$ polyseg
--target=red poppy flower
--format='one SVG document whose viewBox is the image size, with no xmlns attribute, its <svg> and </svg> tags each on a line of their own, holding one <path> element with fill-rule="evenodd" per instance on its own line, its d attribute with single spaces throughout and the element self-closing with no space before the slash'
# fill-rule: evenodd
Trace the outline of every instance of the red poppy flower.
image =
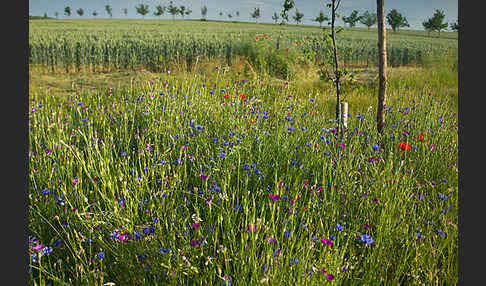
<svg viewBox="0 0 486 286">
<path fill-rule="evenodd" d="M 225 94 L 224 96 L 226 99 L 229 98 L 229 94 Z"/>
<path fill-rule="evenodd" d="M 422 133 L 419 135 L 419 141 L 423 141 L 424 139 L 424 137 Z"/>
<path fill-rule="evenodd" d="M 401 142 L 400 145 L 399 144 L 401 150 L 406 151 L 410 150 L 411 146 L 408 144 L 404 142 Z"/>
<path fill-rule="evenodd" d="M 288 46 L 286 49 L 287 53 L 289 50 Z"/>
<path fill-rule="evenodd" d="M 242 99 L 246 99 L 246 97 L 243 93 L 238 96 Z"/>
<path fill-rule="evenodd" d="M 296 41 L 296 44 L 299 45 L 301 43 L 298 41 Z"/>
</svg>

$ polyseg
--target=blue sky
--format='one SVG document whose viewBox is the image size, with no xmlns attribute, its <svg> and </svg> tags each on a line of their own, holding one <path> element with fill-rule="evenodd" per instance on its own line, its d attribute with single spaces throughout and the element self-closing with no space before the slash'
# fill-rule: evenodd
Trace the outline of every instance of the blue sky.
<svg viewBox="0 0 486 286">
<path fill-rule="evenodd" d="M 98 13 L 98 17 L 108 18 L 104 8 L 107 3 L 113 8 L 113 18 L 124 18 L 123 8 L 128 8 L 128 18 L 142 18 L 135 10 L 135 6 L 141 3 L 148 4 L 151 12 L 144 18 L 158 18 L 153 15 L 155 5 L 169 6 L 169 0 L 45 0 L 29 0 L 29 15 L 36 15 L 41 16 L 45 13 L 54 18 L 55 11 L 59 12 L 59 18 L 64 18 L 63 8 L 70 5 L 72 13 L 69 18 L 80 18 L 75 12 L 76 9 L 81 8 L 85 11 L 83 18 L 90 17 L 95 9 Z M 173 0 L 174 5 L 178 6 L 183 5 L 190 8 L 193 12 L 185 19 L 201 19 L 201 7 L 206 5 L 208 9 L 207 19 L 222 19 L 218 12 L 223 11 L 223 19 L 228 20 L 227 16 L 230 12 L 235 20 L 254 21 L 250 14 L 255 7 L 259 7 L 262 15 L 258 22 L 274 22 L 271 18 L 274 12 L 280 13 L 284 0 L 182 0 Z M 396 9 L 406 17 L 410 25 L 410 29 L 423 29 L 422 22 L 433 15 L 436 8 L 445 11 L 445 22 L 456 22 L 458 15 L 458 0 L 385 0 L 385 8 L 386 12 L 392 9 Z M 317 25 L 319 24 L 311 20 L 316 17 L 321 9 L 328 15 L 329 9 L 325 6 L 330 0 L 294 0 L 297 9 L 304 14 L 302 24 Z M 342 0 L 338 13 L 345 16 L 349 15 L 351 11 L 355 9 L 362 13 L 367 10 L 371 12 L 376 12 L 376 0 Z M 172 15 L 165 13 L 161 19 L 171 19 Z M 295 15 L 295 9 L 290 11 L 290 16 Z M 235 19 L 236 10 L 241 14 Z M 338 25 L 343 25 L 343 21 L 338 21 Z"/>
</svg>

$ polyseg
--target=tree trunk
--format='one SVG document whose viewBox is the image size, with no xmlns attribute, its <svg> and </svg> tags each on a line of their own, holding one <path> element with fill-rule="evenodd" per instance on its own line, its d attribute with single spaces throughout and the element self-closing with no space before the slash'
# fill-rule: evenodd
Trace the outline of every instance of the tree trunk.
<svg viewBox="0 0 486 286">
<path fill-rule="evenodd" d="M 340 105 L 340 74 L 338 71 L 339 67 L 338 62 L 337 48 L 335 34 L 335 16 L 337 8 L 335 4 L 336 0 L 332 0 L 332 16 L 331 23 L 332 41 L 333 45 L 334 61 L 334 71 L 336 92 L 337 98 L 336 111 L 337 129 L 339 133 L 340 129 L 340 109 L 339 111 Z"/>
<path fill-rule="evenodd" d="M 386 49 L 386 34 L 385 19 L 384 0 L 377 0 L 377 8 L 378 30 L 378 42 L 379 64 L 379 87 L 378 96 L 377 119 L 377 129 L 380 134 L 382 134 L 385 123 L 384 113 L 385 109 L 386 95 L 387 82 L 386 73 L 387 64 Z"/>
</svg>

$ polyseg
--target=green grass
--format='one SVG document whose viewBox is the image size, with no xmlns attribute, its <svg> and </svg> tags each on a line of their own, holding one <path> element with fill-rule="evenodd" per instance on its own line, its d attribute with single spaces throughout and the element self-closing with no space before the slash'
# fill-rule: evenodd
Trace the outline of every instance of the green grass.
<svg viewBox="0 0 486 286">
<path fill-rule="evenodd" d="M 29 255 L 35 254 L 34 245 L 52 246 L 53 251 L 30 263 L 31 285 L 101 285 L 110 281 L 120 285 L 222 285 L 224 277 L 231 277 L 231 285 L 256 285 L 265 280 L 271 285 L 456 285 L 458 280 L 457 181 L 457 69 L 436 59 L 426 68 L 410 67 L 390 69 L 385 133 L 379 136 L 375 127 L 376 85 L 371 68 L 358 82 L 348 84 L 343 90 L 349 105 L 349 127 L 343 137 L 333 134 L 335 96 L 329 97 L 329 86 L 302 72 L 288 82 L 252 73 L 243 64 L 226 72 L 214 68 L 216 61 L 191 72 L 155 73 L 146 72 L 65 74 L 31 72 L 29 94 L 29 234 L 32 238 Z M 374 242 L 367 245 L 356 238 L 364 234 L 370 235 Z M 126 232 L 131 238 L 125 242 L 111 238 Z M 411 149 L 405 152 L 399 149 L 400 142 L 410 143 Z M 333 238 L 331 247 L 320 240 Z M 336 277 L 332 283 L 326 279 L 327 273 Z M 269 194 L 281 196 L 274 203 Z M 338 224 L 344 227 L 342 231 L 335 230 Z M 200 227 L 193 226 L 198 217 Z M 426 139 L 419 142 L 419 133 Z"/>
</svg>

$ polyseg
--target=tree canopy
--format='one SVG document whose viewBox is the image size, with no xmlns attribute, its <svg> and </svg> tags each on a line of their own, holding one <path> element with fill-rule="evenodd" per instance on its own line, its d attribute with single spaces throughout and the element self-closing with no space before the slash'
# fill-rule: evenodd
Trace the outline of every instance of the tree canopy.
<svg viewBox="0 0 486 286">
<path fill-rule="evenodd" d="M 296 24 L 299 24 L 304 16 L 305 15 L 297 10 L 299 9 L 296 9 L 296 12 L 294 16 L 293 15 L 293 19 L 298 23 Z"/>
<path fill-rule="evenodd" d="M 319 22 L 321 28 L 323 22 L 326 21 L 327 21 L 330 19 L 326 16 L 325 16 L 324 12 L 321 10 L 319 14 L 319 16 L 317 16 L 314 20 L 314 21 Z"/>
<path fill-rule="evenodd" d="M 283 5 L 283 9 L 281 12 L 281 16 L 282 20 L 281 24 L 285 24 L 285 21 L 289 21 L 287 12 L 294 8 L 295 4 L 293 0 L 285 0 Z"/>
<path fill-rule="evenodd" d="M 359 20 L 360 20 L 360 16 L 358 16 L 358 10 L 353 10 L 351 14 L 347 17 L 342 17 L 343 21 L 348 24 L 349 24 L 350 27 L 354 27 Z"/>
<path fill-rule="evenodd" d="M 149 6 L 145 4 L 139 4 L 139 5 L 134 8 L 136 8 L 136 12 L 144 17 L 149 11 Z"/>
<path fill-rule="evenodd" d="M 445 16 L 444 12 L 439 9 L 436 9 L 432 17 L 422 23 L 423 26 L 425 30 L 430 31 L 438 31 L 440 35 L 440 31 L 447 28 L 448 27 L 448 23 L 443 23 Z"/>
<path fill-rule="evenodd" d="M 392 27 L 393 31 L 395 31 L 402 27 L 409 27 L 409 25 L 407 19 L 400 13 L 395 9 L 393 9 L 387 14 L 386 19 L 388 24 Z"/>
<path fill-rule="evenodd" d="M 377 14 L 375 13 L 371 13 L 367 11 L 365 11 L 360 17 L 360 23 L 364 25 L 369 29 L 369 28 L 377 23 Z"/>
<path fill-rule="evenodd" d="M 261 15 L 260 12 L 260 8 L 254 8 L 254 10 L 252 14 L 251 13 L 251 17 L 256 19 L 257 22 L 258 19 L 258 17 L 259 19 Z"/>
<path fill-rule="evenodd" d="M 107 13 L 110 17 L 111 19 L 112 17 L 112 9 L 110 5 L 106 5 L 105 8 L 105 9 Z"/>
</svg>

